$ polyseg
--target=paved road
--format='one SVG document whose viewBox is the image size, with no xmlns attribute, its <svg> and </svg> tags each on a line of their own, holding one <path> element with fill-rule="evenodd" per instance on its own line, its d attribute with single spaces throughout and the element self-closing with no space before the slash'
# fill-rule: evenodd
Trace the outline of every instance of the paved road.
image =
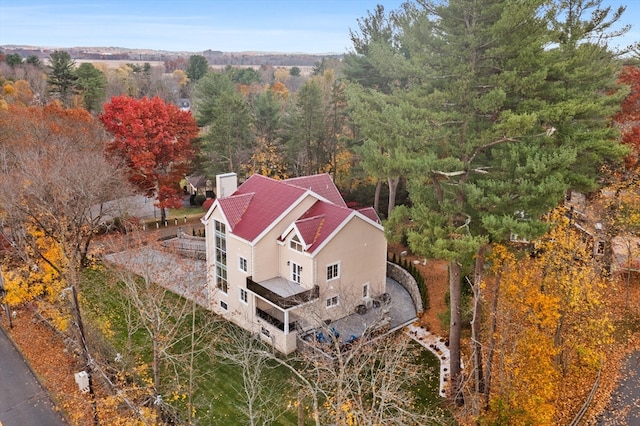
<svg viewBox="0 0 640 426">
<path fill-rule="evenodd" d="M 54 410 L 52 402 L 47 392 L 40 384 L 29 367 L 8 337 L 4 329 L 0 326 L 0 426 L 66 426 L 66 422 L 60 414 Z"/>
<path fill-rule="evenodd" d="M 622 369 L 623 376 L 611 397 L 610 405 L 598 422 L 598 425 L 609 426 L 625 425 L 634 426 L 640 426 L 640 376 L 640 350 L 636 350 L 629 355 Z"/>
</svg>

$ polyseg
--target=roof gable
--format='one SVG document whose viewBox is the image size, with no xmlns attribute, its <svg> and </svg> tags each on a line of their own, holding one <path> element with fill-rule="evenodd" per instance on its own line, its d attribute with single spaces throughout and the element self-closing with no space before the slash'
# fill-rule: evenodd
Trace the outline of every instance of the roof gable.
<svg viewBox="0 0 640 426">
<path fill-rule="evenodd" d="M 219 204 L 225 216 L 232 231 L 240 221 L 249 206 L 254 195 L 254 193 L 249 193 L 245 194 L 233 195 L 228 197 L 224 197 L 219 200 Z"/>
<path fill-rule="evenodd" d="M 315 175 L 292 178 L 284 180 L 285 183 L 309 190 L 336 205 L 346 207 L 346 203 L 329 175 L 325 173 Z"/>
<path fill-rule="evenodd" d="M 307 252 L 312 253 L 331 235 L 335 232 L 335 231 L 350 215 L 353 211 L 345 207 L 338 206 L 324 201 L 318 201 L 295 222 L 302 235 L 303 229 L 310 234 L 314 232 L 313 238 L 309 240 L 303 235 L 307 248 Z"/>
<path fill-rule="evenodd" d="M 307 248 L 313 245 L 316 241 L 319 235 L 326 217 L 325 215 L 322 215 L 299 220 L 294 223 L 297 229 L 299 234 Z"/>
<path fill-rule="evenodd" d="M 363 208 L 356 210 L 364 216 L 371 220 L 375 223 L 380 224 L 382 223 L 377 213 L 373 207 L 365 207 L 367 208 Z"/>
</svg>

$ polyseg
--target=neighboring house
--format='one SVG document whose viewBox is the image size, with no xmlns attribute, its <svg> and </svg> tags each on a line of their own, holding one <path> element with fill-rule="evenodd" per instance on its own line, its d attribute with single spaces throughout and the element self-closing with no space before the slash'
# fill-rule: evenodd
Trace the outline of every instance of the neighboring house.
<svg viewBox="0 0 640 426">
<path fill-rule="evenodd" d="M 625 233 L 611 236 L 603 223 L 603 216 L 606 212 L 608 204 L 617 196 L 625 195 L 624 191 L 616 195 L 612 190 L 601 190 L 600 197 L 590 201 L 584 194 L 573 191 L 568 193 L 565 202 L 565 207 L 570 208 L 568 213 L 573 224 L 583 235 L 590 244 L 593 256 L 601 259 L 603 263 L 614 273 L 628 272 L 633 273 L 640 273 L 640 238 L 632 233 Z"/>
<path fill-rule="evenodd" d="M 191 196 L 193 205 L 193 201 L 197 195 L 202 195 L 208 198 L 214 198 L 215 196 L 213 189 L 212 182 L 205 176 L 195 174 L 193 175 L 189 175 L 185 177 L 186 185 L 185 191 Z"/>
<path fill-rule="evenodd" d="M 231 173 L 216 177 L 217 198 L 202 220 L 206 228 L 208 280 L 210 309 L 248 330 L 261 336 L 281 352 L 290 353 L 296 349 L 298 334 L 347 316 L 386 296 L 386 239 L 379 218 L 372 208 L 357 210 L 348 208 L 329 175 L 323 174 L 280 181 L 254 174 L 238 188 L 236 175 Z"/>
</svg>

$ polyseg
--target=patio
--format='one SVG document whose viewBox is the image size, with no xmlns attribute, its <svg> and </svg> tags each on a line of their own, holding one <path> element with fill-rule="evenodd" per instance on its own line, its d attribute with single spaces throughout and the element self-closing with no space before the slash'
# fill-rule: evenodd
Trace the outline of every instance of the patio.
<svg viewBox="0 0 640 426">
<path fill-rule="evenodd" d="M 327 329 L 337 337 L 342 344 L 347 344 L 369 332 L 382 331 L 393 331 L 413 322 L 417 317 L 416 308 L 407 290 L 400 284 L 391 278 L 387 278 L 386 287 L 389 302 L 376 305 L 363 314 L 355 313 L 333 322 L 321 330 L 315 329 L 301 337 L 303 341 L 310 342 L 315 337 L 317 341 L 328 340 Z"/>
</svg>

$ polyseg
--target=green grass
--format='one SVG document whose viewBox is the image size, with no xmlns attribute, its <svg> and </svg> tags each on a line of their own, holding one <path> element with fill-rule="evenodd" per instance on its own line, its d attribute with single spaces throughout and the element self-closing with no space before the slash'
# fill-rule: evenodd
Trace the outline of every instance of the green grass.
<svg viewBox="0 0 640 426">
<path fill-rule="evenodd" d="M 107 339 L 109 348 L 102 348 L 102 352 L 107 352 L 107 358 L 113 356 L 116 352 L 127 353 L 128 341 L 141 361 L 148 362 L 151 358 L 149 339 L 144 331 L 140 331 L 127 338 L 127 324 L 123 309 L 125 299 L 122 283 L 118 283 L 110 273 L 100 268 L 85 270 L 81 293 L 81 301 L 85 322 L 90 323 L 93 329 L 109 329 L 112 333 Z M 199 377 L 193 397 L 196 402 L 198 417 L 206 417 L 205 424 L 218 425 L 225 425 L 236 422 L 243 417 L 238 407 L 241 402 L 237 393 L 242 390 L 242 373 L 241 368 L 203 354 L 197 360 L 195 374 Z M 438 394 L 439 383 L 438 374 L 439 368 L 437 358 L 427 350 L 417 346 L 418 356 L 413 360 L 419 369 L 424 372 L 423 378 L 415 389 L 417 406 L 432 410 L 439 408 L 442 401 Z M 291 380 L 290 373 L 282 367 L 269 370 L 271 375 L 269 379 L 278 384 L 277 391 L 281 393 L 280 412 L 284 414 L 278 419 L 277 425 L 297 425 L 297 412 L 293 409 L 287 409 L 287 404 L 295 399 L 295 395 L 290 395 L 285 391 L 291 387 L 286 384 Z M 196 317 L 196 322 L 203 322 L 211 313 L 198 307 Z M 179 303 L 183 300 L 178 296 L 171 294 L 165 303 Z M 228 323 L 222 323 L 222 327 L 236 327 Z M 190 324 L 186 324 L 185 334 Z M 307 424 L 313 424 L 310 419 Z"/>
<path fill-rule="evenodd" d="M 196 216 L 199 217 L 203 216 L 205 212 L 201 206 L 193 206 L 189 207 L 185 207 L 177 209 L 167 209 L 167 217 L 171 219 L 176 218 L 183 220 L 185 216 L 190 217 Z"/>
</svg>

